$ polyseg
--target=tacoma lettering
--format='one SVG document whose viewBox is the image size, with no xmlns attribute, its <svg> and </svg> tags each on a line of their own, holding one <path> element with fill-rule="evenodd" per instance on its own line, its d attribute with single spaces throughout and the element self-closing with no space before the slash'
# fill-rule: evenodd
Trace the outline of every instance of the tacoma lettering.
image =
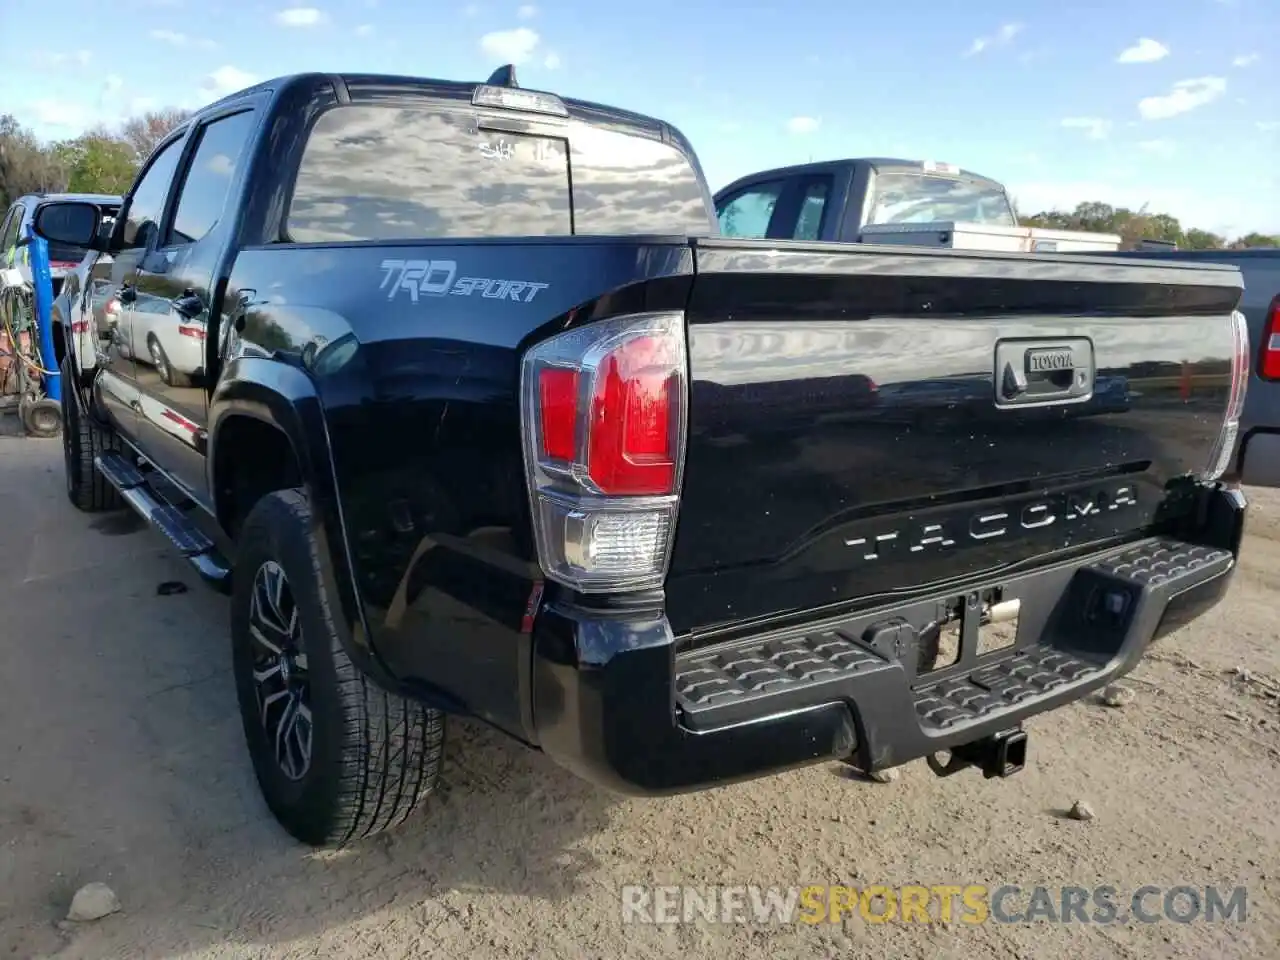
<svg viewBox="0 0 1280 960">
<path fill-rule="evenodd" d="M 944 550 L 962 542 L 993 541 L 1010 535 L 1098 517 L 1108 512 L 1137 506 L 1136 488 L 1126 484 L 1109 490 L 1075 491 L 1035 500 L 1007 509 L 986 509 L 934 520 L 915 529 L 886 531 L 867 536 L 845 539 L 845 545 L 860 551 L 861 559 L 873 561 L 888 555 L 901 543 L 905 543 L 910 553 L 918 554 L 928 550 Z"/>
</svg>

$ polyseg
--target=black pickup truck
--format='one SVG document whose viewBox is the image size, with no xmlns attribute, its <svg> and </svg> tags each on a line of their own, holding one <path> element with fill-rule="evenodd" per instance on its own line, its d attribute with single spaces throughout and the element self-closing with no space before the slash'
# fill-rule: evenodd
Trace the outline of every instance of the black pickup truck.
<svg viewBox="0 0 1280 960">
<path fill-rule="evenodd" d="M 143 167 L 107 240 L 93 204 L 51 203 L 36 215 L 41 229 L 107 254 L 116 310 L 93 376 L 78 377 L 74 349 L 63 352 L 68 497 L 85 511 L 129 504 L 156 525 L 209 583 L 230 593 L 234 672 L 249 750 L 267 803 L 288 830 L 310 844 L 339 844 L 400 822 L 430 791 L 440 769 L 445 714 L 478 716 L 584 777 L 621 792 L 662 795 L 834 758 L 869 772 L 924 757 L 942 775 L 968 766 L 1005 777 L 1026 760 L 1025 718 L 1081 698 L 1134 666 L 1153 639 L 1194 618 L 1224 595 L 1241 542 L 1245 499 L 1219 480 L 1247 379 L 1238 271 L 1213 266 L 719 238 L 710 194 L 690 144 L 665 122 L 518 87 L 506 69 L 482 84 L 361 75 L 297 75 L 254 86 L 205 108 L 161 144 Z M 982 389 L 956 416 L 911 418 L 916 386 L 952 378 Z M 201 343 L 182 379 L 167 378 L 135 324 L 164 344 Z M 1147 383 L 1125 406 L 1103 411 L 1088 402 L 1100 376 Z M 1178 375 L 1189 359 L 1201 386 L 1184 397 Z"/>
</svg>

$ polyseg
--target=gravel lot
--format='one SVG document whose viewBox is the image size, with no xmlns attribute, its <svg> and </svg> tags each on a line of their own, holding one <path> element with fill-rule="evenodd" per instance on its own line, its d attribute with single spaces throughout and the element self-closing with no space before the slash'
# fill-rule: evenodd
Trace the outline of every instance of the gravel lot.
<svg viewBox="0 0 1280 960">
<path fill-rule="evenodd" d="M 1280 699 L 1273 695 L 1280 677 L 1280 495 L 1256 490 L 1244 560 L 1227 603 L 1162 644 L 1130 682 L 1137 699 L 1119 710 L 1086 701 L 1032 722 L 1032 765 L 1009 782 L 985 781 L 972 771 L 942 782 L 916 762 L 893 784 L 864 783 L 837 763 L 673 800 L 612 798 L 475 724 L 454 723 L 443 785 L 423 814 L 389 837 L 334 855 L 315 855 L 292 842 L 268 817 L 242 749 L 220 598 L 200 588 L 157 536 L 129 515 L 80 516 L 64 500 L 58 442 L 0 438 L 0 749 L 0 957 L 504 957 L 827 956 L 1015 958 L 1275 957 L 1280 938 Z M 1128 893 L 1145 884 L 1248 886 L 1245 923 L 1068 924 L 867 924 L 756 928 L 730 925 L 622 926 L 619 888 L 628 883 L 1110 885 Z M 58 926 L 76 888 L 103 880 L 119 894 L 122 912 L 91 924 Z M 1085 799 L 1098 814 L 1091 823 L 1064 817 L 1074 800 Z M 158 597 L 156 585 L 174 578 L 193 585 L 187 593 Z"/>
</svg>

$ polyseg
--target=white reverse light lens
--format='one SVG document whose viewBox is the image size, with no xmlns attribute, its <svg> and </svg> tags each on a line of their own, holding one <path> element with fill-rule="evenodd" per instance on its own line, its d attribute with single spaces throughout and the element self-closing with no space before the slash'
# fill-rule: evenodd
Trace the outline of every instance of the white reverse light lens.
<svg viewBox="0 0 1280 960">
<path fill-rule="evenodd" d="M 587 592 L 661 585 L 663 578 L 674 517 L 674 505 L 656 504 L 651 509 L 615 509 L 602 505 L 592 507 L 540 495 L 538 502 L 542 532 L 542 556 L 549 575 L 572 583 Z"/>
</svg>

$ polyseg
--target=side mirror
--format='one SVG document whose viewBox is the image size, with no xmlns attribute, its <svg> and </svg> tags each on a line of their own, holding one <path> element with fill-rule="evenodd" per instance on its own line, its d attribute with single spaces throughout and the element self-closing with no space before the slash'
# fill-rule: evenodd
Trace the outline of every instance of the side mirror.
<svg viewBox="0 0 1280 960">
<path fill-rule="evenodd" d="M 101 223 L 101 212 L 97 204 L 81 201 L 49 201 L 39 205 L 36 209 L 33 222 L 35 232 L 48 241 L 97 250 L 102 249 L 98 234 Z"/>
</svg>

